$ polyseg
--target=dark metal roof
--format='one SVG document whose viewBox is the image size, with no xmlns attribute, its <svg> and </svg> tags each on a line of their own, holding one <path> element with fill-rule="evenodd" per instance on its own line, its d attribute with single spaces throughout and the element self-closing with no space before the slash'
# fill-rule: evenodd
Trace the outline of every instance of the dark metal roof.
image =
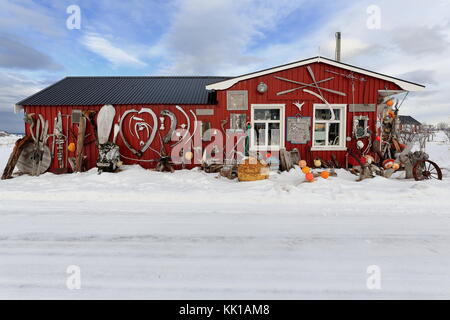
<svg viewBox="0 0 450 320">
<path fill-rule="evenodd" d="M 399 115 L 399 120 L 401 124 L 414 125 L 421 125 L 421 123 L 412 117 L 407 115 Z"/>
<path fill-rule="evenodd" d="M 64 105 L 93 105 L 116 104 L 210 104 L 216 102 L 213 94 L 204 88 L 208 84 L 229 79 L 229 77 L 185 77 L 178 76 L 174 77 L 128 76 L 112 76 L 108 77 L 67 77 L 23 100 L 16 104 L 21 106 L 38 105 L 49 106 Z"/>
</svg>

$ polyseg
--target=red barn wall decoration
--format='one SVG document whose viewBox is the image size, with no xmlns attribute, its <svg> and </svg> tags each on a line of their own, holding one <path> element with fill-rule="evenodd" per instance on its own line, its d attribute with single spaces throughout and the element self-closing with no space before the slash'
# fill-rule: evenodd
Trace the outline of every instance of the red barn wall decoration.
<svg viewBox="0 0 450 320">
<path fill-rule="evenodd" d="M 226 119 L 225 130 L 230 128 L 230 119 L 236 114 L 245 115 L 245 120 L 250 123 L 252 129 L 250 147 L 261 151 L 298 148 L 301 158 L 311 162 L 316 156 L 329 161 L 334 153 L 341 167 L 345 165 L 347 148 L 353 148 L 356 141 L 353 133 L 354 119 L 364 119 L 373 138 L 376 132 L 377 106 L 383 96 L 393 93 L 422 90 L 424 86 L 321 57 L 316 57 L 232 78 L 228 77 L 68 77 L 15 105 L 27 113 L 41 114 L 49 123 L 49 133 L 53 132 L 54 119 L 60 110 L 63 116 L 63 130 L 67 136 L 66 146 L 72 142 L 76 143 L 77 125 L 71 125 L 72 110 L 90 110 L 98 112 L 104 104 L 112 104 L 116 110 L 115 123 L 119 123 L 121 116 L 129 109 L 151 108 L 159 118 L 162 110 L 168 110 L 175 114 L 178 128 L 186 122 L 185 117 L 176 106 L 180 105 L 190 118 L 190 134 L 194 133 L 192 111 L 200 121 L 209 123 L 211 128 L 220 130 Z M 139 159 L 126 147 L 121 137 L 117 138 L 123 162 L 127 164 L 139 164 L 145 168 L 155 167 L 154 159 L 160 158 L 157 153 L 162 147 L 159 135 L 165 136 L 170 129 L 170 123 L 166 121 L 161 131 L 159 121 L 155 125 L 149 114 L 143 113 L 138 116 L 158 129 L 159 133 L 148 150 Z M 92 127 L 87 125 L 85 152 L 88 169 L 95 167 L 98 154 L 94 139 Z M 124 130 L 125 139 L 136 149 L 146 137 L 138 137 L 129 130 Z M 264 128 L 279 129 L 278 134 L 262 133 Z M 64 163 L 76 154 L 66 151 L 64 157 Z M 50 171 L 58 167 L 58 160 L 54 157 Z M 329 107 L 322 98 L 332 106 L 334 117 L 333 121 Z M 305 127 L 296 128 L 296 119 Z M 306 137 L 300 137 L 296 130 L 300 130 Z M 166 151 L 169 156 L 171 151 L 166 143 Z M 204 149 L 211 141 L 203 141 Z M 24 128 L 29 134 L 29 125 Z M 304 132 L 307 126 L 310 132 Z M 48 143 L 52 144 L 51 136 Z"/>
</svg>

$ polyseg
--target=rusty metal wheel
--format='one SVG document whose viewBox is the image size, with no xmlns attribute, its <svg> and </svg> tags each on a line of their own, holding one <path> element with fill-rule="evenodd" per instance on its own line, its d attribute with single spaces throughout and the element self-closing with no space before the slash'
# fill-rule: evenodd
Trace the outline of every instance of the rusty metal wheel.
<svg viewBox="0 0 450 320">
<path fill-rule="evenodd" d="M 438 165 L 435 163 L 429 160 L 420 160 L 414 165 L 413 170 L 413 175 L 416 181 L 426 180 L 433 179 L 442 180 L 442 172 Z"/>
</svg>

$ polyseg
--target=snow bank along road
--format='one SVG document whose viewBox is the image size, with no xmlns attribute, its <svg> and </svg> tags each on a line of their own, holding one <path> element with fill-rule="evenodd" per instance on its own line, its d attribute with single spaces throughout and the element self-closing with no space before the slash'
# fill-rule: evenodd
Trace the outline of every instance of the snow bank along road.
<svg viewBox="0 0 450 320">
<path fill-rule="evenodd" d="M 450 298 L 450 142 L 440 133 L 427 148 L 431 158 L 444 168 L 444 180 L 419 182 L 401 179 L 402 173 L 391 179 L 377 178 L 355 183 L 356 178 L 343 170 L 338 170 L 338 177 L 307 184 L 298 169 L 281 175 L 273 174 L 267 181 L 240 183 L 195 170 L 170 173 L 158 173 L 131 166 L 118 173 L 97 175 L 94 170 L 85 173 L 59 176 L 47 174 L 37 177 L 23 176 L 0 182 L 0 298 L 35 298 L 80 299 L 84 298 L 215 299 L 259 298 L 264 299 L 345 298 Z M 70 275 L 65 272 L 70 264 L 81 267 L 81 290 L 69 290 L 65 284 Z M 366 284 L 368 277 L 373 280 L 374 274 L 367 274 L 367 268 L 373 265 L 379 266 L 381 288 L 370 290 Z M 0 167 L 3 168 L 12 147 L 0 144 Z"/>
</svg>

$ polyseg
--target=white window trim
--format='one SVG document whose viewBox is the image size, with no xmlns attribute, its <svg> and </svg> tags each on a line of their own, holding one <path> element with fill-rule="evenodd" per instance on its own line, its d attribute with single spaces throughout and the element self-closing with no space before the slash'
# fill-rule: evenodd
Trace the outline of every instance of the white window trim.
<svg viewBox="0 0 450 320">
<path fill-rule="evenodd" d="M 251 104 L 251 126 L 252 124 L 250 139 L 250 151 L 278 151 L 285 147 L 285 104 Z M 280 146 L 271 146 L 263 147 L 254 145 L 254 125 L 255 121 L 254 116 L 254 109 L 280 109 L 280 120 L 265 121 L 263 122 L 267 122 L 280 123 Z M 268 141 L 266 135 L 266 143 Z M 268 132 L 265 133 L 268 135 Z"/>
<path fill-rule="evenodd" d="M 316 119 L 315 117 L 316 113 L 316 109 L 329 109 L 326 104 L 313 104 L 313 112 L 312 135 L 312 142 L 311 151 L 347 151 L 346 142 L 346 136 L 347 114 L 347 104 L 329 104 L 333 109 L 337 108 L 341 110 L 341 117 L 340 124 L 341 122 L 340 131 L 340 141 L 339 146 L 314 146 L 315 136 L 315 127 Z M 320 120 L 317 122 L 321 122 Z"/>
</svg>

